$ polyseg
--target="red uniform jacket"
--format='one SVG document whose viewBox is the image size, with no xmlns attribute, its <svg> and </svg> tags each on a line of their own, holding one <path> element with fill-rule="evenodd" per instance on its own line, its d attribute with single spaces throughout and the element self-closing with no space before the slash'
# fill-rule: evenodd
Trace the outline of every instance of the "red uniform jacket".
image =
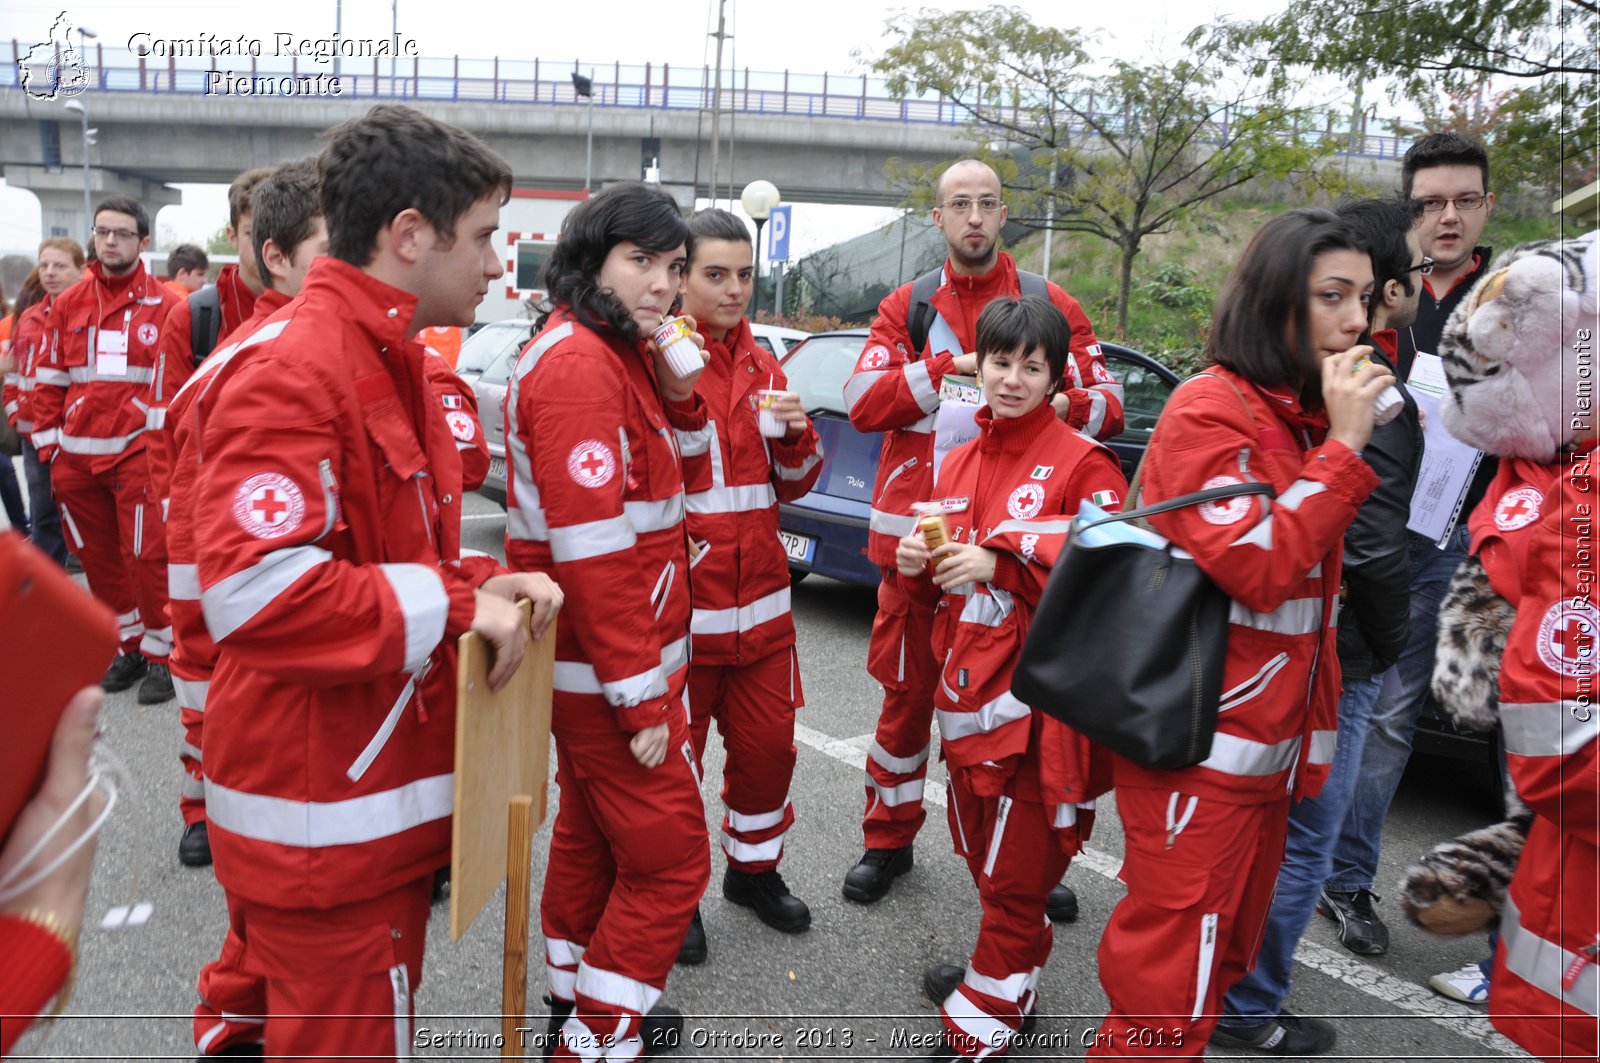
<svg viewBox="0 0 1600 1063">
<path fill-rule="evenodd" d="M 752 662 L 795 642 L 795 630 L 790 609 L 788 561 L 778 537 L 778 503 L 798 498 L 810 490 L 820 472 L 817 434 L 810 425 L 794 439 L 769 439 L 759 434 L 756 392 L 762 389 L 787 390 L 787 381 L 774 356 L 756 344 L 744 319 L 725 341 L 708 340 L 711 360 L 695 387 L 707 407 L 708 423 L 697 431 L 676 433 L 683 457 L 707 459 L 690 462 L 694 475 L 686 484 L 688 528 L 695 552 L 691 578 L 693 609 L 691 627 L 693 658 L 697 664 L 729 665 Z"/>
<path fill-rule="evenodd" d="M 1184 383 L 1165 408 L 1142 465 L 1139 505 L 1213 487 L 1263 480 L 1276 489 L 1276 499 L 1251 494 L 1151 516 L 1153 528 L 1193 555 L 1204 573 L 1233 599 L 1219 721 L 1210 756 L 1198 765 L 1177 771 L 1143 768 L 1118 759 L 1117 784 L 1172 789 L 1237 804 L 1268 803 L 1291 791 L 1311 797 L 1318 793 L 1332 763 L 1341 678 L 1335 648 L 1335 619 L 1344 532 L 1378 478 L 1360 456 L 1338 442 L 1326 442 L 1326 415 L 1306 413 L 1294 397 L 1260 389 L 1235 372 L 1215 366 Z"/>
<path fill-rule="evenodd" d="M 425 375 L 442 409 L 463 466 L 463 486 L 466 491 L 475 490 L 483 484 L 488 472 L 490 460 L 486 436 L 482 430 L 474 390 L 458 377 L 444 356 L 428 346 L 424 365 Z"/>
<path fill-rule="evenodd" d="M 10 350 L 15 362 L 15 370 L 5 376 L 2 397 L 6 417 L 16 431 L 31 437 L 34 429 L 33 394 L 37 369 L 52 334 L 50 313 L 53 297 L 47 297 L 18 316 L 10 340 Z"/>
<path fill-rule="evenodd" d="M 931 298 L 932 314 L 925 351 L 913 351 L 907 322 L 912 284 L 902 285 L 881 302 L 870 335 L 844 392 L 852 423 L 861 432 L 884 432 L 870 521 L 869 559 L 882 566 L 893 566 L 897 540 L 912 530 L 911 503 L 927 498 L 932 486 L 933 441 L 942 377 L 951 371 L 953 356 L 974 351 L 976 320 L 983 306 L 995 298 L 1020 294 L 1015 261 L 1001 252 L 994 270 L 980 278 L 957 275 L 946 264 L 944 281 Z M 1049 297 L 1071 324 L 1071 353 L 1063 381 L 1070 402 L 1067 423 L 1099 439 L 1110 439 L 1123 429 L 1122 389 L 1107 369 L 1091 323 L 1075 299 L 1051 283 Z"/>
<path fill-rule="evenodd" d="M 179 298 L 163 326 L 159 340 L 158 375 L 152 390 L 157 402 L 163 404 L 170 401 L 196 368 L 192 340 L 192 311 L 187 295 Z M 256 297 L 239 277 L 237 264 L 228 264 L 220 270 L 216 283 L 221 311 L 217 347 L 221 347 L 253 314 Z"/>
<path fill-rule="evenodd" d="M 1592 574 L 1595 519 L 1594 441 L 1590 440 L 1560 462 L 1544 465 L 1526 460 L 1502 460 L 1497 477 L 1471 519 L 1474 543 L 1494 589 L 1517 609 L 1503 657 L 1500 680 L 1502 738 L 1512 781 L 1535 816 L 1504 906 L 1490 1000 L 1492 1024 L 1541 1058 L 1594 1058 L 1600 1050 L 1600 968 L 1600 760 L 1600 710 L 1596 704 L 1596 656 L 1600 625 Z"/>
<path fill-rule="evenodd" d="M 944 592 L 935 622 L 934 651 L 942 666 L 934 697 L 944 755 L 953 765 L 986 773 L 1011 796 L 1057 806 L 1057 826 L 1071 825 L 1074 805 L 1092 800 L 1109 787 L 1108 755 L 1053 719 L 1033 711 L 1010 694 L 1011 679 L 1050 571 L 1066 544 L 1068 528 L 1082 501 L 1094 497 L 1104 508 L 1118 510 L 1128 487 L 1113 452 L 1059 420 L 1047 403 L 1018 419 L 993 419 L 987 405 L 977 411 L 978 437 L 952 451 L 941 468 L 935 499 L 942 505 L 952 541 L 975 543 L 998 553 L 995 576 L 989 583 L 971 583 Z"/>
<path fill-rule="evenodd" d="M 52 334 L 36 372 L 34 395 L 34 443 L 43 462 L 51 462 L 58 451 L 83 457 L 94 474 L 104 471 L 142 449 L 152 406 L 151 383 L 155 380 L 160 327 L 178 299 L 139 264 L 130 277 L 106 280 L 98 263 L 90 263 L 82 279 L 58 297 L 50 316 Z"/>
<path fill-rule="evenodd" d="M 375 897 L 431 872 L 448 858 L 453 791 L 454 641 L 472 623 L 475 588 L 497 570 L 487 557 L 459 558 L 461 466 L 449 428 L 426 381 L 423 348 L 405 336 L 417 299 L 337 259 L 314 262 L 301 295 L 264 328 L 282 330 L 242 350 L 226 386 L 204 412 L 193 500 L 196 554 L 205 622 L 220 651 L 208 702 L 205 747 L 207 811 L 218 879 L 229 892 L 265 906 L 322 908 Z"/>
<path fill-rule="evenodd" d="M 677 708 L 687 666 L 690 605 L 683 470 L 673 430 L 697 431 L 706 427 L 706 404 L 696 396 L 684 404 L 665 406 L 657 389 L 654 365 L 643 343 L 629 344 L 613 332 L 589 330 L 562 307 L 522 352 L 506 394 L 505 418 L 510 477 L 508 484 L 507 559 L 512 569 L 546 572 L 568 592 L 556 638 L 555 692 L 593 697 L 596 708 L 609 705 L 615 726 L 631 734 L 662 722 L 664 711 Z"/>
</svg>

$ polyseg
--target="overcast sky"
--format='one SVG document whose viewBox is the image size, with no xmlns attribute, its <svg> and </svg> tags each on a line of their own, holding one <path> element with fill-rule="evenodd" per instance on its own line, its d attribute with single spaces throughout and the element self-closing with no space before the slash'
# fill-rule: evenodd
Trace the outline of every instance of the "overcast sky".
<svg viewBox="0 0 1600 1063">
<path fill-rule="evenodd" d="M 426 4 L 397 0 L 400 37 L 415 39 L 421 56 L 501 57 L 528 60 L 677 64 L 697 67 L 711 62 L 717 0 L 699 6 L 607 0 L 584 4 L 510 3 L 470 0 Z M 24 48 L 44 38 L 63 9 L 74 23 L 97 32 L 109 66 L 127 60 L 129 39 L 140 33 L 156 39 L 192 39 L 200 34 L 260 39 L 269 51 L 277 34 L 331 39 L 335 20 L 335 1 L 281 0 L 270 4 L 222 5 L 212 0 L 157 0 L 142 2 L 6 0 L 0 7 L 0 42 L 15 38 Z M 860 75 L 883 50 L 887 20 L 914 5 L 879 0 L 810 0 L 798 5 L 727 0 L 729 41 L 724 63 L 738 68 Z M 1079 28 L 1101 33 L 1101 48 L 1110 56 L 1148 56 L 1175 46 L 1194 25 L 1223 14 L 1236 18 L 1257 18 L 1283 8 L 1285 0 L 1143 0 L 1127 3 L 1067 5 L 1059 0 L 1011 0 L 1041 22 L 1061 24 L 1067 11 L 1092 12 Z M 794 248 L 801 253 L 874 228 L 891 214 L 880 209 L 798 205 L 795 212 Z M 225 197 L 220 186 L 184 186 L 185 205 L 164 208 L 156 218 L 157 231 L 172 230 L 182 239 L 202 242 L 225 221 Z M 33 197 L 0 187 L 0 251 L 29 250 L 38 238 L 37 207 Z M 393 8 L 384 0 L 342 0 L 342 37 L 383 39 L 390 34 Z M 945 10 L 971 9 L 982 4 L 941 1 L 923 6 Z M 770 175 L 782 189 L 782 175 Z"/>
</svg>

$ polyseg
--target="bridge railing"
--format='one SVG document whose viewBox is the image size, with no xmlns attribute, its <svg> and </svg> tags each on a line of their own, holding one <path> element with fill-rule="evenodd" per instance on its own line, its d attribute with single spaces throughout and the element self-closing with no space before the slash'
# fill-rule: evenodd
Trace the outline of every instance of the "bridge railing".
<svg viewBox="0 0 1600 1063">
<path fill-rule="evenodd" d="M 513 105 L 588 106 L 590 101 L 577 95 L 570 76 L 575 72 L 591 77 L 596 108 L 718 110 L 736 115 L 787 116 L 959 126 L 970 120 L 966 109 L 938 92 L 909 97 L 891 94 L 884 80 L 868 76 L 732 69 L 721 71 L 721 85 L 711 67 L 532 60 L 410 57 L 391 60 L 386 57 L 341 58 L 335 63 L 296 57 L 138 55 L 97 43 L 87 70 L 90 86 L 107 93 L 251 96 L 317 96 L 344 99 L 475 102 Z M 1346 115 L 1329 114 L 1325 128 L 1305 131 L 1313 138 L 1338 138 L 1342 153 L 1375 158 L 1396 158 L 1410 145 L 1410 137 L 1349 134 Z M 29 49 L 14 40 L 11 85 L 21 87 L 21 60 Z M 338 93 L 332 91 L 332 78 L 338 77 Z"/>
</svg>

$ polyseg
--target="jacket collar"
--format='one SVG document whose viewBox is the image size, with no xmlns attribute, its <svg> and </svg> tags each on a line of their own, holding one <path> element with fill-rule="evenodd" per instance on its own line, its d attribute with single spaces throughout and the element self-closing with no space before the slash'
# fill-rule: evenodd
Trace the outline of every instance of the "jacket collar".
<svg viewBox="0 0 1600 1063">
<path fill-rule="evenodd" d="M 988 295 L 1000 290 L 1013 291 L 1017 289 L 1017 270 L 1014 259 L 1006 252 L 997 252 L 996 264 L 987 273 L 969 276 L 956 273 L 948 257 L 943 267 L 944 287 L 958 292 Z"/>
<path fill-rule="evenodd" d="M 400 349 L 407 340 L 407 331 L 419 301 L 414 295 L 386 284 L 355 266 L 329 256 L 315 258 L 307 275 L 302 294 L 309 298 L 325 297 L 344 305 L 349 311 L 345 318 L 369 335 L 380 349 Z"/>
<path fill-rule="evenodd" d="M 981 453 L 1019 453 L 1027 449 L 1055 417 L 1054 408 L 1046 400 L 1033 410 L 1019 418 L 996 418 L 987 404 L 981 406 L 974 417 L 980 431 L 979 446 Z"/>
</svg>

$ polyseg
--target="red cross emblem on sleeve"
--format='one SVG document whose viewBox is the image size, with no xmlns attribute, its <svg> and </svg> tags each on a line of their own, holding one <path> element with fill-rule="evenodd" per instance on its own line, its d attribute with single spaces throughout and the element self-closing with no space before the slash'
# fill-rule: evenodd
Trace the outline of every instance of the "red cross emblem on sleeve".
<svg viewBox="0 0 1600 1063">
<path fill-rule="evenodd" d="M 235 492 L 232 509 L 233 516 L 243 531 L 256 538 L 271 539 L 288 535 L 300 526 L 304 519 L 306 507 L 303 493 L 290 477 L 275 473 L 263 473 L 251 476 L 242 482 Z"/>
<path fill-rule="evenodd" d="M 589 488 L 599 488 L 610 482 L 616 472 L 616 461 L 613 451 L 603 442 L 591 439 L 583 441 L 574 446 L 568 457 L 567 466 L 570 476 L 581 486 Z"/>
<path fill-rule="evenodd" d="M 1535 523 L 1540 517 L 1544 498 L 1542 493 L 1532 487 L 1523 487 L 1506 492 L 1495 506 L 1494 523 L 1500 531 L 1515 531 Z"/>
<path fill-rule="evenodd" d="M 1595 673 L 1596 636 L 1600 629 L 1600 613 L 1592 603 L 1565 599 L 1550 606 L 1541 621 L 1538 636 L 1537 651 L 1542 662 L 1552 671 L 1568 677 L 1590 676 Z"/>
</svg>

